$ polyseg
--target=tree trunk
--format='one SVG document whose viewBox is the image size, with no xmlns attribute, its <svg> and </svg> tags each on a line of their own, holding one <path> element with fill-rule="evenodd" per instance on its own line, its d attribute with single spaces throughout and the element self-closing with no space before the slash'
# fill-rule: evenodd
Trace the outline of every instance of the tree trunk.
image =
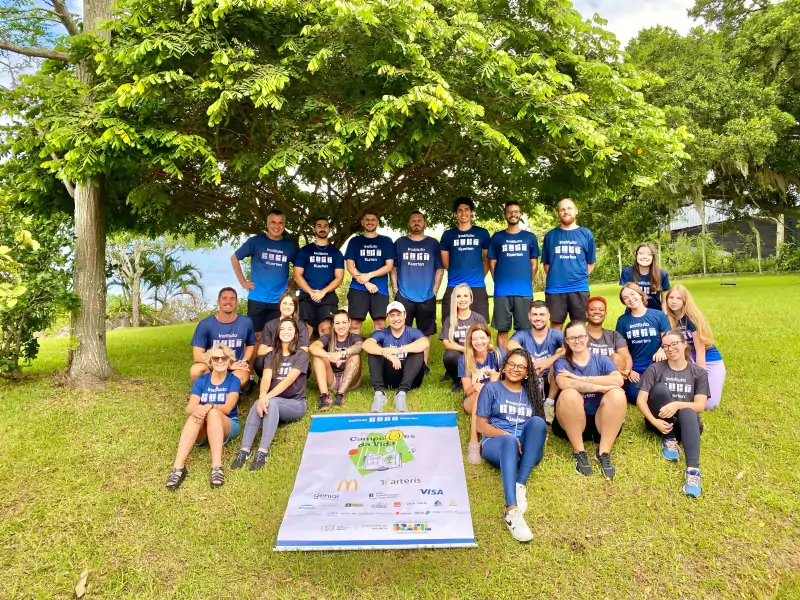
<svg viewBox="0 0 800 600">
<path fill-rule="evenodd" d="M 748 219 L 749 226 L 753 232 L 755 237 L 755 242 L 757 251 L 758 271 L 760 275 L 762 272 L 762 248 L 760 232 L 752 219 Z"/>
<path fill-rule="evenodd" d="M 703 275 L 707 277 L 707 268 L 706 245 L 706 237 L 708 233 L 707 226 L 705 205 L 702 201 L 699 207 L 701 219 L 701 231 L 702 253 Z"/>
<path fill-rule="evenodd" d="M 776 242 L 776 257 L 780 257 L 782 247 L 785 242 L 785 215 L 780 213 L 777 217 Z"/>
</svg>

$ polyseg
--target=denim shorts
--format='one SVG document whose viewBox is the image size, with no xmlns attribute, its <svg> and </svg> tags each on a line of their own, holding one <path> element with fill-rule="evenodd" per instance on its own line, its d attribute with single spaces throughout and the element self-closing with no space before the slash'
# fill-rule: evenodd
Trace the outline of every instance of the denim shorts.
<svg viewBox="0 0 800 600">
<path fill-rule="evenodd" d="M 231 419 L 231 428 L 228 437 L 224 440 L 223 445 L 228 443 L 231 440 L 239 435 L 241 430 L 238 418 L 238 416 Z M 200 447 L 208 445 L 208 438 L 207 438 L 201 442 L 196 442 L 194 446 L 200 446 Z"/>
</svg>

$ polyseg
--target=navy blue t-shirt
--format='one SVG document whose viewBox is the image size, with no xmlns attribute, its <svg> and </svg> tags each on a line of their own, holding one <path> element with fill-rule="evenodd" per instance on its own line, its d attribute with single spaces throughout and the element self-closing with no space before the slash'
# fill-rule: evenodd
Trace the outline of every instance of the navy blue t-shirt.
<svg viewBox="0 0 800 600">
<path fill-rule="evenodd" d="M 452 287 L 464 283 L 471 288 L 478 288 L 485 287 L 483 251 L 489 249 L 490 235 L 487 229 L 477 226 L 473 226 L 468 230 L 462 231 L 457 228 L 450 229 L 444 232 L 441 239 L 441 250 L 449 252 L 448 287 Z"/>
<path fill-rule="evenodd" d="M 515 332 L 510 339 L 520 344 L 531 356 L 532 360 L 535 360 L 552 357 L 563 345 L 563 331 L 549 328 L 545 339 L 541 344 L 536 341 L 532 334 L 531 330 L 523 330 Z M 542 371 L 542 376 L 546 377 L 549 372 L 549 369 Z"/>
<path fill-rule="evenodd" d="M 404 236 L 395 241 L 396 262 L 399 293 L 407 299 L 413 302 L 425 302 L 434 296 L 433 289 L 436 271 L 442 268 L 440 244 L 435 238 L 427 237 L 420 241 L 411 240 L 408 236 Z"/>
<path fill-rule="evenodd" d="M 546 293 L 553 294 L 589 291 L 588 274 L 588 265 L 596 262 L 594 237 L 591 231 L 583 227 L 565 230 L 558 227 L 548 232 L 545 236 L 542 248 L 542 265 L 549 265 L 546 280 Z"/>
<path fill-rule="evenodd" d="M 479 394 L 476 412 L 477 416 L 487 418 L 490 425 L 520 437 L 523 426 L 527 420 L 533 416 L 533 409 L 524 392 L 511 392 L 501 381 L 488 383 L 484 386 Z"/>
<path fill-rule="evenodd" d="M 606 376 L 618 371 L 613 362 L 609 357 L 596 354 L 589 354 L 589 361 L 586 365 L 582 366 L 576 363 L 573 368 L 566 359 L 562 357 L 558 358 L 553 365 L 554 371 L 554 375 L 558 376 L 562 370 L 580 376 L 594 377 L 601 376 Z M 581 394 L 584 401 L 585 414 L 590 415 L 594 415 L 597 411 L 603 395 L 601 392 L 587 392 Z"/>
<path fill-rule="evenodd" d="M 539 247 L 537 238 L 532 232 L 523 231 L 513 234 L 503 231 L 493 234 L 488 251 L 488 259 L 497 261 L 494 270 L 494 296 L 515 296 L 532 297 L 533 293 L 531 259 L 539 259 Z"/>
<path fill-rule="evenodd" d="M 498 347 L 499 359 L 495 351 L 488 351 L 486 361 L 482 363 L 476 361 L 476 370 L 485 368 L 499 373 L 505 355 L 504 351 Z M 468 377 L 472 376 L 466 372 L 466 367 L 465 356 L 462 354 L 459 359 L 458 364 L 458 378 Z M 489 375 L 484 374 L 478 383 L 483 383 L 489 380 Z"/>
<path fill-rule="evenodd" d="M 221 343 L 230 347 L 234 352 L 237 360 L 242 360 L 246 346 L 255 345 L 255 333 L 252 321 L 249 317 L 237 314 L 235 320 L 230 323 L 221 323 L 214 314 L 202 320 L 198 323 L 191 341 L 191 346 L 208 350 L 216 343 Z"/>
<path fill-rule="evenodd" d="M 696 352 L 695 348 L 694 335 L 696 331 L 696 325 L 685 315 L 678 324 L 680 331 L 682 331 L 689 345 L 692 358 L 696 360 Z M 723 361 L 723 358 L 716 346 L 713 345 L 706 349 L 705 359 L 706 363 Z"/>
<path fill-rule="evenodd" d="M 626 340 L 633 362 L 633 369 L 640 374 L 653 362 L 653 356 L 661 346 L 661 334 L 665 333 L 671 329 L 668 319 L 663 312 L 647 308 L 645 314 L 640 317 L 635 317 L 628 312 L 619 317 L 615 328 Z"/>
<path fill-rule="evenodd" d="M 300 249 L 294 262 L 295 267 L 304 268 L 303 277 L 312 290 L 322 290 L 335 279 L 335 269 L 344 269 L 344 258 L 340 250 L 331 244 L 320 246 L 312 242 Z M 302 289 L 301 294 L 307 295 Z"/>
<path fill-rule="evenodd" d="M 398 338 L 394 336 L 390 327 L 380 330 L 374 332 L 370 337 L 375 340 L 381 348 L 397 347 L 409 344 L 423 337 L 423 333 L 419 330 L 412 327 L 406 326 Z M 401 353 L 396 355 L 401 361 L 405 360 L 407 353 Z"/>
<path fill-rule="evenodd" d="M 224 381 L 218 385 L 214 385 L 211 381 L 211 372 L 197 378 L 192 385 L 191 394 L 200 396 L 201 400 L 200 404 L 224 405 L 228 394 L 233 393 L 240 393 L 241 389 L 241 384 L 239 379 L 233 373 L 228 372 Z M 238 409 L 236 404 L 228 414 L 229 418 L 234 419 L 238 418 Z"/>
<path fill-rule="evenodd" d="M 623 269 L 620 277 L 619 284 L 624 285 L 631 282 L 637 283 L 642 290 L 648 297 L 647 308 L 662 310 L 662 297 L 661 292 L 655 292 L 651 293 L 650 288 L 650 273 L 644 274 L 640 274 L 638 281 L 634 281 L 634 271 L 632 266 L 628 266 Z M 662 291 L 665 292 L 669 290 L 670 286 L 668 275 L 664 269 L 660 270 Z"/>
<path fill-rule="evenodd" d="M 349 240 L 345 254 L 345 259 L 354 261 L 357 270 L 361 273 L 368 273 L 384 267 L 387 261 L 395 259 L 395 249 L 393 241 L 388 236 L 380 235 L 371 239 L 360 235 Z M 389 296 L 388 283 L 388 274 L 374 278 L 369 281 L 377 286 L 379 294 Z M 366 291 L 366 287 L 360 284 L 353 278 L 350 285 L 350 289 Z"/>
<path fill-rule="evenodd" d="M 240 260 L 251 256 L 251 280 L 255 285 L 255 289 L 249 291 L 247 299 L 265 303 L 278 303 L 280 297 L 287 287 L 289 278 L 289 264 L 294 262 L 297 251 L 297 245 L 290 239 L 271 240 L 266 234 L 259 234 L 248 239 L 235 253 L 236 257 Z"/>
</svg>

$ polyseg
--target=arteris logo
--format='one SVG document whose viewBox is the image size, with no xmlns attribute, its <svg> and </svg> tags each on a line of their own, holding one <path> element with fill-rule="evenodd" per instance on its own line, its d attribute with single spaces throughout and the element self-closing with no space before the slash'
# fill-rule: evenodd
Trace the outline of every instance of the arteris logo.
<svg viewBox="0 0 800 600">
<path fill-rule="evenodd" d="M 416 485 L 421 483 L 421 479 L 417 478 L 409 478 L 407 479 L 381 479 L 380 484 L 384 486 L 393 485 Z"/>
<path fill-rule="evenodd" d="M 357 442 L 357 447 L 349 449 L 348 454 L 352 462 L 362 476 L 375 472 L 401 468 L 403 464 L 413 460 L 414 456 L 406 444 L 406 438 L 413 438 L 413 435 L 404 435 L 400 429 L 394 429 L 385 433 L 373 432 L 349 438 L 353 442 Z"/>
</svg>

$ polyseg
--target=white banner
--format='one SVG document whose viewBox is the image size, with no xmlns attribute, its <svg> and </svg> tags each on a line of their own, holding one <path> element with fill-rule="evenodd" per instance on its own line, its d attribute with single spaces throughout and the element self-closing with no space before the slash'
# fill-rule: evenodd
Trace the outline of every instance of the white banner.
<svg viewBox="0 0 800 600">
<path fill-rule="evenodd" d="M 306 550 L 389 549 L 451 547 L 475 547 L 475 543 L 455 412 L 366 415 L 314 415 L 293 490 L 277 538 L 275 551 Z"/>
</svg>

